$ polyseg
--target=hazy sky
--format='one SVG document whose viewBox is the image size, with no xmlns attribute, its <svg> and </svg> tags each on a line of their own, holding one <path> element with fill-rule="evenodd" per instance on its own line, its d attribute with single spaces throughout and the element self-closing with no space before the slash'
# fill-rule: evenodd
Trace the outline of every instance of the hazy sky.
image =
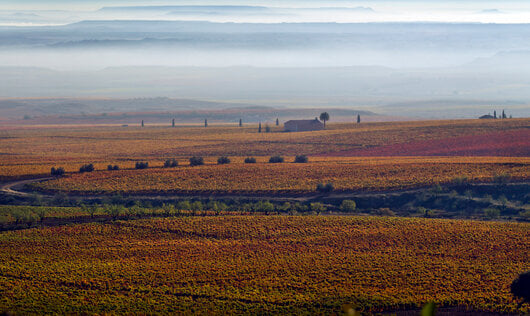
<svg viewBox="0 0 530 316">
<path fill-rule="evenodd" d="M 230 0 L 226 1 L 212 0 L 151 1 L 139 0 L 99 0 L 95 1 L 81 0 L 54 0 L 50 1 L 34 0 L 1 0 L 0 7 L 4 14 L 9 11 L 26 10 L 32 11 L 45 10 L 64 10 L 69 12 L 58 13 L 42 12 L 38 15 L 48 18 L 34 21 L 17 21 L 16 19 L 0 17 L 0 25 L 26 25 L 65 24 L 87 19 L 178 19 L 178 17 L 162 16 L 161 17 L 120 15 L 113 16 L 93 14 L 103 6 L 143 6 L 166 5 L 256 5 L 277 8 L 285 7 L 294 8 L 346 7 L 350 8 L 361 7 L 369 8 L 374 11 L 334 13 L 330 14 L 322 11 L 300 13 L 295 17 L 291 15 L 280 15 L 272 17 L 247 16 L 223 18 L 212 16 L 218 22 L 370 22 L 403 21 L 462 22 L 485 23 L 530 23 L 530 1 L 512 0 L 461 0 L 457 1 L 417 0 L 292 0 Z"/>
<path fill-rule="evenodd" d="M 491 104 L 500 104 L 513 110 L 523 106 L 527 114 L 530 101 L 530 39 L 530 0 L 460 0 L 456 1 L 424 0 L 187 0 L 174 1 L 118 0 L 0 0 L 0 97 L 76 96 L 127 97 L 162 96 L 218 100 L 235 100 L 255 104 L 278 102 L 305 104 L 309 101 L 331 106 L 393 105 L 416 100 L 414 111 L 424 107 L 424 100 L 440 100 L 455 105 L 469 104 L 473 116 L 490 110 Z M 127 6 L 153 6 L 157 5 L 181 6 L 161 8 L 123 8 Z M 263 6 L 267 8 L 229 7 L 230 5 Z M 187 5 L 210 5 L 216 7 L 182 7 Z M 362 22 L 418 22 L 414 23 L 366 23 Z M 475 104 L 486 104 L 478 113 Z M 334 23 L 303 23 L 299 22 L 338 22 Z"/>
</svg>

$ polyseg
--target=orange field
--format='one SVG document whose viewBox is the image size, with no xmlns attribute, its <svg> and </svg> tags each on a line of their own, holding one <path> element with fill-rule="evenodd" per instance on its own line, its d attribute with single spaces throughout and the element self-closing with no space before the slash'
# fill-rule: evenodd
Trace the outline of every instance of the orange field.
<svg viewBox="0 0 530 316">
<path fill-rule="evenodd" d="M 364 313 L 416 308 L 432 300 L 442 307 L 459 306 L 463 308 L 483 311 L 529 313 L 528 305 L 519 306 L 509 292 L 509 285 L 517 275 L 527 269 L 530 255 L 530 230 L 527 224 L 424 219 L 317 216 L 290 217 L 284 216 L 253 217 L 192 217 L 110 222 L 105 224 L 85 224 L 0 233 L 0 311 L 16 311 L 22 314 L 90 314 L 117 313 L 121 314 L 186 313 L 206 314 L 212 313 L 268 314 L 340 314 L 342 305 L 347 304 Z"/>
<path fill-rule="evenodd" d="M 184 165 L 176 168 L 155 168 L 140 170 L 98 171 L 90 173 L 76 174 L 54 180 L 34 184 L 33 187 L 46 191 L 61 191 L 73 193 L 164 193 L 194 194 L 199 193 L 279 194 L 308 193 L 315 192 L 318 183 L 333 183 L 336 192 L 345 191 L 403 189 L 450 182 L 457 177 L 465 177 L 471 181 L 491 181 L 495 175 L 508 174 L 515 180 L 528 179 L 530 167 L 530 158 L 465 158 L 461 157 L 429 158 L 310 158 L 310 162 L 306 164 L 285 163 L 273 164 L 266 162 L 267 158 L 261 157 L 256 164 L 246 164 L 236 157 L 230 165 L 217 165 L 212 162 L 208 165 L 192 167 Z M 294 158 L 290 157 L 286 160 L 292 162 Z"/>
<path fill-rule="evenodd" d="M 345 196 L 314 195 L 318 184 L 333 183 L 333 193 L 408 189 L 460 181 L 485 182 L 507 180 L 526 182 L 530 179 L 530 158 L 518 149 L 512 157 L 502 155 L 502 150 L 489 150 L 498 142 L 487 135 L 506 135 L 524 145 L 517 135 L 527 135 L 530 119 L 466 120 L 348 124 L 329 124 L 325 131 L 282 133 L 276 126 L 271 133 L 258 133 L 256 126 L 164 127 L 61 126 L 0 129 L 0 182 L 48 176 L 52 167 L 65 167 L 66 175 L 44 182 L 30 184 L 41 191 L 87 194 L 190 194 L 182 202 L 174 197 L 130 198 L 111 196 L 86 199 L 58 194 L 53 197 L 36 195 L 14 198 L 3 193 L 6 201 L 19 201 L 22 205 L 1 207 L 2 229 L 22 229 L 0 232 L 0 313 L 48 314 L 212 314 L 340 314 L 344 304 L 366 314 L 390 311 L 415 310 L 431 300 L 439 306 L 466 310 L 524 314 L 530 312 L 528 305 L 518 305 L 508 289 L 515 276 L 529 269 L 530 224 L 513 222 L 528 218 L 524 182 L 500 186 L 478 186 L 457 192 L 449 188 L 442 198 L 404 197 L 399 194 L 382 207 L 372 202 L 387 192 L 358 203 L 361 216 L 333 216 L 347 201 L 355 212 L 355 200 L 331 201 L 327 206 L 312 199 L 341 199 Z M 193 194 L 208 196 L 218 194 L 274 196 L 311 195 L 305 206 L 309 213 L 327 215 L 260 216 L 268 211 L 249 214 L 246 202 L 220 207 L 210 199 L 213 206 L 203 211 Z M 474 144 L 488 139 L 488 144 L 476 144 L 477 150 L 465 156 L 437 156 L 439 144 L 452 144 L 454 153 L 468 153 L 473 150 L 459 140 Z M 508 220 L 496 222 L 423 218 L 371 217 L 365 214 L 492 219 Z M 386 157 L 346 157 L 356 151 L 386 153 Z M 189 166 L 191 156 L 204 156 L 205 166 Z M 96 171 L 79 174 L 79 166 L 93 163 Z M 405 156 L 408 147 L 431 156 Z M 269 156 L 283 155 L 285 163 L 268 163 Z M 178 167 L 163 168 L 165 159 L 177 159 Z M 308 163 L 293 163 L 295 155 L 308 155 Z M 135 162 L 149 161 L 149 169 L 135 170 Z M 285 203 L 285 214 L 298 214 L 291 203 Z M 232 163 L 217 165 L 217 157 L 228 156 Z M 255 157 L 258 163 L 244 164 L 245 157 Z M 107 171 L 107 164 L 118 165 L 121 170 Z M 134 202 L 125 209 L 116 204 Z M 479 154 L 496 152 L 496 158 Z M 403 206 L 397 214 L 396 200 Z M 334 212 L 321 212 L 326 206 Z"/>
<path fill-rule="evenodd" d="M 233 127 L 222 126 L 200 127 L 138 127 L 80 126 L 57 127 L 49 126 L 0 129 L 0 180 L 14 179 L 48 174 L 51 167 L 63 166 L 68 172 L 77 171 L 82 164 L 95 163 L 97 169 L 105 169 L 107 164 L 117 164 L 124 168 L 131 168 L 137 160 L 147 160 L 153 165 L 161 165 L 166 158 L 179 158 L 183 160 L 195 155 L 215 158 L 222 155 L 235 157 L 280 155 L 293 156 L 299 154 L 312 156 L 325 155 L 358 149 L 429 140 L 474 135 L 482 135 L 494 132 L 527 129 L 530 124 L 530 119 L 509 119 L 505 120 L 462 120 L 440 121 L 400 122 L 350 124 L 330 124 L 325 131 L 292 133 L 280 133 L 278 127 L 274 127 L 272 133 L 257 133 L 257 126 Z"/>
</svg>

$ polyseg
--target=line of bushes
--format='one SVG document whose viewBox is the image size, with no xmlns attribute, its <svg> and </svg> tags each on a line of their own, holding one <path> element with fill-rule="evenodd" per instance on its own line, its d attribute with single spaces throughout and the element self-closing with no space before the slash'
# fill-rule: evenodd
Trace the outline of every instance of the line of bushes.
<svg viewBox="0 0 530 316">
<path fill-rule="evenodd" d="M 178 165 L 178 161 L 175 159 L 167 159 L 164 163 L 164 168 L 170 168 L 177 167 Z"/>
<path fill-rule="evenodd" d="M 51 175 L 54 176 L 60 176 L 64 175 L 65 171 L 63 167 L 57 167 L 59 168 L 52 167 L 51 170 Z"/>
<path fill-rule="evenodd" d="M 204 165 L 204 158 L 195 156 L 190 158 L 189 161 L 190 166 L 197 166 Z M 52 176 L 61 176 L 65 174 L 65 169 L 62 167 L 52 167 L 50 172 Z M 180 166 L 176 159 L 167 159 L 164 163 L 163 168 L 172 168 Z M 96 169 L 92 163 L 90 164 L 86 164 L 80 167 L 79 172 L 82 173 L 88 172 L 92 172 Z M 305 155 L 299 155 L 294 158 L 294 163 L 307 163 L 309 158 Z M 230 158 L 226 156 L 222 156 L 217 159 L 217 164 L 221 165 L 224 164 L 230 164 L 231 162 Z M 269 158 L 269 163 L 282 163 L 286 160 L 281 156 L 273 156 Z M 136 162 L 135 169 L 145 169 L 149 168 L 149 162 Z M 244 163 L 251 164 L 257 162 L 255 157 L 248 157 L 244 159 Z M 121 169 L 118 165 L 110 165 L 106 166 L 108 171 L 116 171 Z"/>
<path fill-rule="evenodd" d="M 162 203 L 156 206 L 138 201 L 122 204 L 116 199 L 102 204 L 79 204 L 75 206 L 65 207 L 25 206 L 0 206 L 0 229 L 28 228 L 43 222 L 47 218 L 66 218 L 74 219 L 78 217 L 103 218 L 107 216 L 112 219 L 125 218 L 161 216 L 199 215 L 195 212 L 208 211 L 218 215 L 222 212 L 275 214 L 285 213 L 293 215 L 300 213 L 319 214 L 328 210 L 330 206 L 319 202 L 304 203 L 296 202 L 275 203 L 268 201 L 249 202 L 214 200 L 203 201 L 199 200 L 184 200 L 171 203 Z M 332 210 L 339 210 L 345 212 L 355 212 L 355 201 L 345 200 L 338 209 L 334 206 Z"/>
<path fill-rule="evenodd" d="M 87 164 L 82 166 L 81 166 L 79 170 L 80 173 L 91 172 L 95 171 L 94 170 L 94 165 L 92 164 Z"/>
<path fill-rule="evenodd" d="M 147 162 L 136 162 L 135 167 L 135 169 L 145 169 L 149 168 L 149 163 Z"/>
</svg>

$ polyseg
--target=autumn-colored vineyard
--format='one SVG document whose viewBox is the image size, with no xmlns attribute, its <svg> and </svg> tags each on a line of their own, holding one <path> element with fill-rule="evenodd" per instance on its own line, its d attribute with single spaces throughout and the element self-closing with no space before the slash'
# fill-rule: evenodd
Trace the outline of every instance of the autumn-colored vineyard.
<svg viewBox="0 0 530 316">
<path fill-rule="evenodd" d="M 318 217 L 256 216 L 252 217 L 198 217 L 121 221 L 104 224 L 88 224 L 0 233 L 0 311 L 16 311 L 20 313 L 149 313 L 208 313 L 212 311 L 247 314 L 280 313 L 340 313 L 342 304 L 351 304 L 357 311 L 373 312 L 415 308 L 432 300 L 440 306 L 451 306 L 484 311 L 529 313 L 528 305 L 518 306 L 509 291 L 509 285 L 518 274 L 527 269 L 530 255 L 530 226 L 526 224 L 441 220 L 358 217 Z"/>
<path fill-rule="evenodd" d="M 513 180 L 525 179 L 529 176 L 530 158 L 480 158 L 476 159 L 456 158 L 386 158 L 374 159 L 354 158 L 332 159 L 321 158 L 306 164 L 296 164 L 292 163 L 272 164 L 264 162 L 253 164 L 245 164 L 237 161 L 229 165 L 218 165 L 214 164 L 196 167 L 184 166 L 166 169 L 162 168 L 138 170 L 107 171 L 78 174 L 49 181 L 34 184 L 33 187 L 45 191 L 61 191 L 73 193 L 211 193 L 227 194 L 232 193 L 258 194 L 295 193 L 308 193 L 315 192 L 318 183 L 333 183 L 336 192 L 347 191 L 363 191 L 391 190 L 420 187 L 441 183 L 449 183 L 456 178 L 465 177 L 470 181 L 492 181 L 496 175 L 509 174 Z"/>
<path fill-rule="evenodd" d="M 332 153 L 330 156 L 434 156 L 490 156 L 513 157 L 530 157 L 530 127 L 525 129 L 509 131 L 502 131 L 480 135 L 462 136 L 431 140 L 415 141 L 403 144 L 394 144 L 365 149 L 357 149 L 349 151 Z"/>
<path fill-rule="evenodd" d="M 94 163 L 98 170 L 106 169 L 107 164 L 116 164 L 123 168 L 133 168 L 135 161 L 145 160 L 160 167 L 165 159 L 174 158 L 185 160 L 192 156 L 216 157 L 221 156 L 239 157 L 280 155 L 291 156 L 302 154 L 310 156 L 350 156 L 354 153 L 382 149 L 379 155 L 405 155 L 410 151 L 408 156 L 429 155 L 447 155 L 447 142 L 459 143 L 455 139 L 471 137 L 478 147 L 471 153 L 459 149 L 449 155 L 510 156 L 526 156 L 525 151 L 528 146 L 528 133 L 529 119 L 509 119 L 505 120 L 468 120 L 401 122 L 351 124 L 329 124 L 326 130 L 313 132 L 282 133 L 280 127 L 274 127 L 271 133 L 257 133 L 257 126 L 232 127 L 228 126 L 195 127 L 130 127 L 94 126 L 41 127 L 0 129 L 0 180 L 25 178 L 48 174 L 51 167 L 63 166 L 67 172 L 77 171 L 82 164 Z M 503 135 L 512 135 L 509 141 L 492 141 L 488 135 L 496 134 Z M 396 146 L 391 150 L 385 150 L 386 146 Z M 409 149 L 410 144 L 421 144 Z M 495 151 L 480 149 L 485 146 Z M 417 149 L 426 145 L 427 149 Z"/>
</svg>

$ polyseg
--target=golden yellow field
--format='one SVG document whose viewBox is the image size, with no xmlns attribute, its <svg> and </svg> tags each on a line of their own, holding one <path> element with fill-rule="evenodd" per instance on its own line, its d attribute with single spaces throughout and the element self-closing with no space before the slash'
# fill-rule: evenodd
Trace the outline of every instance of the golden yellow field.
<svg viewBox="0 0 530 316">
<path fill-rule="evenodd" d="M 468 120 L 343 124 L 330 124 L 326 130 L 296 133 L 283 133 L 278 126 L 270 133 L 258 133 L 256 126 L 240 127 L 221 126 L 201 127 L 133 127 L 87 126 L 16 128 L 3 130 L 0 140 L 2 159 L 0 163 L 0 179 L 30 178 L 49 175 L 51 167 L 63 167 L 68 175 L 59 179 L 33 185 L 41 190 L 83 193 L 244 193 L 248 194 L 307 193 L 314 192 L 318 183 L 332 182 L 336 191 L 381 190 L 411 188 L 449 182 L 458 177 L 465 177 L 472 181 L 490 181 L 497 175 L 506 174 L 517 180 L 526 180 L 530 174 L 528 148 L 520 148 L 526 146 L 530 119 L 512 119 L 508 120 Z M 374 148 L 390 154 L 402 143 L 419 152 L 427 139 L 432 144 L 443 139 L 443 146 L 454 144 L 455 148 L 460 148 L 459 142 L 467 142 L 463 146 L 481 155 L 494 152 L 497 157 L 445 157 L 439 155 L 407 157 L 343 157 L 364 148 L 369 152 Z M 207 165 L 193 168 L 187 166 L 190 156 L 203 156 Z M 309 164 L 290 164 L 298 154 L 309 155 Z M 95 172 L 83 174 L 76 173 L 81 165 L 95 164 Z M 165 159 L 179 160 L 179 167 L 161 170 Z M 273 155 L 285 155 L 286 163 L 268 164 L 268 158 Z M 230 165 L 215 165 L 218 156 L 229 156 L 232 161 Z M 136 161 L 148 161 L 150 168 L 145 170 L 133 170 Z M 256 156 L 258 164 L 243 164 L 244 157 Z M 107 172 L 107 164 L 118 165 L 122 170 Z M 500 137 L 498 142 L 484 145 L 484 141 L 494 137 Z M 500 152 L 491 146 L 502 148 Z"/>
<path fill-rule="evenodd" d="M 85 224 L 0 233 L 0 311 L 15 311 L 22 314 L 43 313 L 73 314 L 86 313 L 151 314 L 155 313 L 238 314 L 340 314 L 345 303 L 364 313 L 417 308 L 431 300 L 441 307 L 458 306 L 482 311 L 529 313 L 528 305 L 519 306 L 509 292 L 509 285 L 516 276 L 527 268 L 530 255 L 530 232 L 528 224 L 444 220 L 330 216 L 249 216 L 245 217 L 191 217 L 109 222 L 105 224 Z"/>
<path fill-rule="evenodd" d="M 35 194 L 22 198 L 5 197 L 5 201 L 22 201 L 20 206 L 3 206 L 0 211 L 1 228 L 8 230 L 0 233 L 0 312 L 76 314 L 228 313 L 253 314 L 339 314 L 345 304 L 365 313 L 416 309 L 430 300 L 442 307 L 506 313 L 529 313 L 528 305 L 519 305 L 509 292 L 510 282 L 527 268 L 530 255 L 530 229 L 527 223 L 385 217 L 374 218 L 366 214 L 491 219 L 514 221 L 528 219 L 525 184 L 467 186 L 438 196 L 429 189 L 417 194 L 401 193 L 379 205 L 379 199 L 387 191 L 448 183 L 456 179 L 477 182 L 509 180 L 527 182 L 530 176 L 529 138 L 530 119 L 468 120 L 348 124 L 332 124 L 324 131 L 296 133 L 257 133 L 257 127 L 136 127 L 86 126 L 17 128 L 0 130 L 0 181 L 49 176 L 51 167 L 65 167 L 65 176 L 30 185 L 44 191 L 100 195 L 90 199 L 60 194 L 49 197 Z M 216 195 L 257 195 L 263 198 L 286 194 L 273 203 L 239 201 L 221 205 L 214 200 L 194 198 L 192 194 Z M 335 196 L 315 195 L 317 184 L 333 183 L 334 192 L 386 191 L 376 195 L 351 193 Z M 136 197 L 123 198 L 115 194 L 143 193 L 154 196 L 148 202 Z M 205 165 L 191 167 L 188 161 L 191 156 L 204 156 Z M 79 174 L 79 166 L 93 163 L 96 171 Z M 326 214 L 310 216 L 260 216 L 260 214 Z M 285 163 L 269 163 L 269 156 L 283 155 Z M 179 166 L 163 168 L 165 159 L 177 159 Z M 296 155 L 308 155 L 308 163 L 293 163 Z M 149 162 L 149 169 L 135 170 L 135 162 Z M 229 156 L 231 164 L 216 164 L 219 156 Z M 283 203 L 295 194 L 309 194 L 311 198 L 292 198 L 292 203 Z M 408 156 L 402 154 L 409 149 L 429 154 Z M 184 200 L 155 194 L 186 194 Z M 332 216 L 340 211 L 344 214 L 357 212 L 366 216 Z M 256 157 L 257 163 L 244 163 L 245 157 Z M 108 164 L 120 166 L 120 170 L 107 171 Z M 358 203 L 346 211 L 343 202 Z M 386 155 L 370 156 L 374 151 Z"/>
<path fill-rule="evenodd" d="M 208 165 L 191 167 L 182 162 L 182 166 L 174 168 L 153 168 L 141 170 L 99 171 L 89 173 L 75 174 L 50 181 L 34 184 L 33 187 L 46 191 L 62 191 L 72 193 L 173 193 L 184 194 L 211 193 L 228 194 L 232 193 L 245 194 L 314 193 L 318 183 L 333 183 L 336 192 L 346 191 L 402 189 L 447 183 L 459 177 L 465 177 L 470 181 L 491 181 L 496 175 L 509 174 L 513 180 L 527 179 L 530 168 L 530 158 L 475 157 L 471 158 L 454 157 L 436 158 L 405 158 L 401 157 L 373 158 L 312 158 L 308 164 L 292 163 L 294 157 L 289 157 L 286 163 L 272 164 L 267 162 L 268 157 L 261 157 L 256 164 L 244 164 L 241 158 L 232 158 L 232 163 L 227 165 L 218 165 L 210 160 Z"/>
<path fill-rule="evenodd" d="M 527 129 L 530 124 L 530 119 L 512 119 L 508 120 L 466 120 L 403 122 L 354 124 L 331 124 L 325 131 L 293 133 L 280 133 L 278 127 L 273 127 L 273 133 L 257 133 L 257 126 L 235 127 L 220 126 L 202 127 L 122 127 L 94 126 L 42 127 L 0 129 L 0 180 L 48 174 L 51 167 L 63 166 L 68 172 L 77 171 L 82 164 L 95 163 L 97 169 L 105 169 L 107 164 L 117 164 L 126 168 L 133 166 L 135 161 L 146 160 L 155 165 L 161 165 L 164 160 L 170 158 L 180 158 L 185 159 L 197 155 L 208 157 L 227 156 L 239 157 L 281 155 L 292 156 L 300 154 L 316 156 L 362 148 L 372 148 L 377 146 L 472 135 L 481 135 L 494 132 Z"/>
</svg>

